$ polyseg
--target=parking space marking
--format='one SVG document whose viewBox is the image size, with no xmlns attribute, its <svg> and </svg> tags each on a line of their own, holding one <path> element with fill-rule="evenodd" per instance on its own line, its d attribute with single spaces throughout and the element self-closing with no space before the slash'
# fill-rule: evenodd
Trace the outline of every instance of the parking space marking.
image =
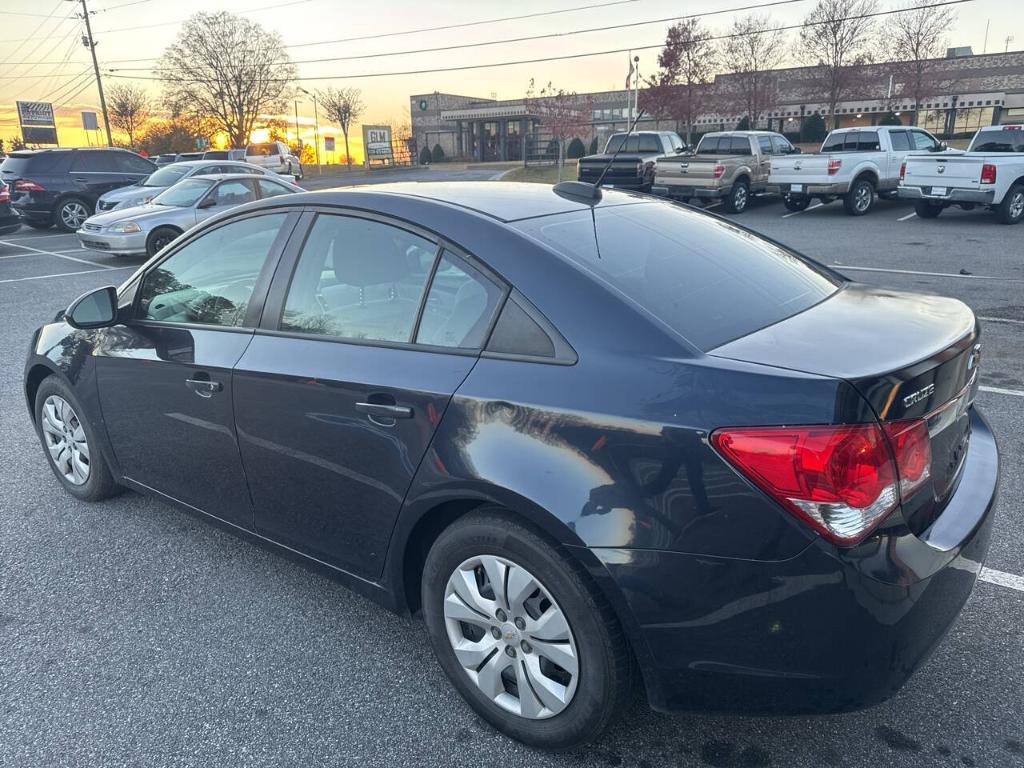
<svg viewBox="0 0 1024 768">
<path fill-rule="evenodd" d="M 1024 577 L 1018 575 L 983 567 L 980 572 L 978 578 L 983 581 L 1016 590 L 1024 593 Z"/>
<path fill-rule="evenodd" d="M 105 269 L 114 269 L 114 267 L 107 267 L 96 262 L 67 255 L 64 252 L 50 251 L 39 249 L 5 240 L 0 240 L 0 245 L 8 245 L 12 247 L 24 249 L 39 254 L 50 255 L 59 258 L 75 262 L 101 267 Z"/>
<path fill-rule="evenodd" d="M 916 212 L 913 212 L 909 214 L 898 219 L 901 222 L 906 221 L 917 216 Z"/>
<path fill-rule="evenodd" d="M 993 317 L 979 316 L 978 319 L 987 322 L 1003 323 L 1024 325 L 1024 320 L 1021 320 L 1009 318 L 997 318 Z"/>
<path fill-rule="evenodd" d="M 988 386 L 982 386 L 978 387 L 981 391 L 990 393 L 1007 395 L 1020 397 L 1024 397 L 1024 391 Z"/>
<path fill-rule="evenodd" d="M 799 211 L 794 211 L 783 215 L 781 218 L 785 219 L 799 214 L 804 213 L 824 207 L 826 207 L 824 203 L 819 202 L 817 205 L 811 206 L 803 210 Z"/>
<path fill-rule="evenodd" d="M 996 280 L 1004 282 L 1024 282 L 1024 278 L 1016 278 L 996 276 L 936 272 L 894 269 L 888 268 L 860 267 L 852 265 L 837 264 L 833 264 L 829 267 L 839 270 L 863 271 L 885 273 L 943 277 L 966 279 L 987 280 Z"/>
<path fill-rule="evenodd" d="M 137 266 L 127 266 L 125 267 L 104 267 L 100 269 L 87 270 L 72 272 L 33 276 L 0 280 L 0 284 L 13 283 L 34 280 L 73 276 L 103 272 L 129 270 L 136 270 Z M 96 264 L 93 262 L 82 262 L 85 263 Z"/>
<path fill-rule="evenodd" d="M 55 234 L 31 236 L 26 236 L 9 238 L 4 242 L 32 241 L 46 238 L 65 237 L 74 237 L 76 233 L 61 233 L 59 234 Z"/>
</svg>

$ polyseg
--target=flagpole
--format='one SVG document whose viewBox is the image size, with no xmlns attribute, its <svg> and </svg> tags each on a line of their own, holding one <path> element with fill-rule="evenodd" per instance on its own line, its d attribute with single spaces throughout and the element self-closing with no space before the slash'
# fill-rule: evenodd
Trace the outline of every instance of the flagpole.
<svg viewBox="0 0 1024 768">
<path fill-rule="evenodd" d="M 628 54 L 630 65 L 629 72 L 627 76 L 627 129 L 632 124 L 633 112 L 633 104 L 629 94 L 629 90 L 631 86 L 631 79 L 633 75 L 632 56 L 632 51 L 630 50 Z"/>
</svg>

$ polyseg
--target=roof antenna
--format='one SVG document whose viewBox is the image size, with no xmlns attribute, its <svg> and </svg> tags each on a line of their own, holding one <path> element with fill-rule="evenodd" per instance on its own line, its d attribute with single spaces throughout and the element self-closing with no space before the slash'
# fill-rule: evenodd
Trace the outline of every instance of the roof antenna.
<svg viewBox="0 0 1024 768">
<path fill-rule="evenodd" d="M 554 187 L 554 192 L 578 198 L 600 200 L 602 195 L 600 189 L 602 182 L 618 155 L 626 145 L 628 137 L 632 135 L 638 122 L 645 115 L 645 110 L 638 110 L 637 114 L 629 128 L 626 135 L 615 150 L 606 165 L 602 170 L 596 182 L 592 183 L 577 181 L 567 181 L 558 183 Z"/>
</svg>

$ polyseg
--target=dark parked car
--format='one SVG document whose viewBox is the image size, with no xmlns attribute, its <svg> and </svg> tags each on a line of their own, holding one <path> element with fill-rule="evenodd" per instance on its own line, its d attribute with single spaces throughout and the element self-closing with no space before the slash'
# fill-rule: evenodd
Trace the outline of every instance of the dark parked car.
<svg viewBox="0 0 1024 768">
<path fill-rule="evenodd" d="M 989 545 L 999 467 L 994 438 L 973 403 L 978 384 L 979 328 L 970 309 L 953 299 L 865 287 L 728 221 L 653 198 L 607 190 L 597 201 L 572 194 L 573 183 L 556 188 L 507 184 L 399 184 L 291 195 L 242 206 L 183 235 L 120 287 L 89 292 L 34 335 L 25 371 L 25 395 L 51 466 L 64 488 L 82 500 L 103 500 L 124 485 L 206 515 L 268 546 L 285 548 L 390 608 L 422 615 L 441 666 L 474 710 L 504 733 L 539 747 L 565 747 L 594 736 L 613 720 L 639 670 L 651 706 L 798 712 L 838 711 L 873 704 L 897 690 L 951 626 L 969 595 Z"/>
<path fill-rule="evenodd" d="M 21 226 L 21 216 L 11 207 L 11 198 L 9 188 L 0 180 L 0 235 L 7 235 L 16 232 Z"/>
<path fill-rule="evenodd" d="M 127 150 L 110 148 L 55 149 L 20 151 L 10 153 L 0 166 L 0 179 L 10 187 L 13 205 L 30 227 L 45 229 L 53 225 L 65 232 L 76 231 L 95 210 L 98 198 L 110 190 L 137 183 L 157 169 L 153 163 Z"/>
<path fill-rule="evenodd" d="M 160 154 L 151 160 L 159 167 L 171 164 L 177 161 L 178 156 L 174 152 L 169 154 Z"/>
</svg>

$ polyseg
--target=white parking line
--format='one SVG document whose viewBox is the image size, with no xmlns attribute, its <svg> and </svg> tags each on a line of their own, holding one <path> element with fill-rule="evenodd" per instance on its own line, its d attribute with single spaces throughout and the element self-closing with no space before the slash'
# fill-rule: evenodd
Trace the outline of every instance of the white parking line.
<svg viewBox="0 0 1024 768">
<path fill-rule="evenodd" d="M 59 234 L 41 235 L 9 238 L 4 242 L 33 241 L 46 238 L 67 237 L 74 237 L 76 233 L 61 233 Z"/>
<path fill-rule="evenodd" d="M 13 283 L 25 281 L 47 279 L 52 278 L 74 276 L 94 273 L 114 271 L 131 270 L 138 269 L 134 266 L 129 266 L 125 267 L 104 267 L 100 269 L 87 270 L 72 272 L 33 276 L 0 280 L 0 284 Z"/>
<path fill-rule="evenodd" d="M 96 262 L 91 261 L 66 255 L 64 252 L 50 251 L 39 249 L 5 240 L 0 240 L 0 245 L 8 245 L 12 247 L 19 248 L 39 254 L 50 255 L 58 258 L 99 267 L 106 269 L 112 269 L 115 267 L 108 267 Z"/>
<path fill-rule="evenodd" d="M 988 386 L 980 386 L 979 389 L 984 392 L 1014 396 L 1024 397 L 1024 391 Z"/>
<path fill-rule="evenodd" d="M 801 211 L 794 211 L 783 215 L 781 218 L 785 219 L 796 215 L 814 210 L 824 207 L 826 206 L 820 202 L 817 204 L 809 207 Z"/>
<path fill-rule="evenodd" d="M 914 212 L 910 214 L 905 216 L 898 219 L 900 222 L 909 220 L 910 219 L 916 217 L 916 212 Z"/>
<path fill-rule="evenodd" d="M 980 572 L 978 578 L 983 581 L 1016 590 L 1024 593 L 1024 577 L 1018 575 L 983 567 Z"/>
<path fill-rule="evenodd" d="M 1013 319 L 1009 318 L 997 318 L 993 317 L 979 316 L 978 319 L 987 322 L 1003 323 L 1024 325 L 1024 320 Z"/>
<path fill-rule="evenodd" d="M 993 280 L 997 280 L 1005 282 L 1024 282 L 1024 278 L 1015 278 L 995 276 L 949 273 L 925 271 L 921 271 L 868 267 L 860 267 L 851 265 L 837 264 L 833 264 L 829 267 L 839 270 L 866 271 L 871 272 L 943 277 L 966 279 Z"/>
</svg>

